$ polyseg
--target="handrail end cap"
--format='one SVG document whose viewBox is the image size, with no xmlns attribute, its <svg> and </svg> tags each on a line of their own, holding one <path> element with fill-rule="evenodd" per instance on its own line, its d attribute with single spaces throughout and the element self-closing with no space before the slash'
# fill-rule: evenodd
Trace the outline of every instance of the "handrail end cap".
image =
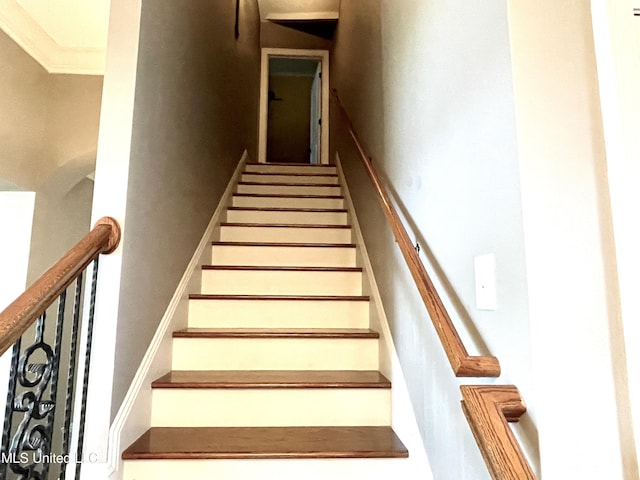
<svg viewBox="0 0 640 480">
<path fill-rule="evenodd" d="M 108 242 L 104 249 L 101 253 L 105 254 L 109 254 L 114 252 L 118 246 L 120 242 L 121 236 L 121 229 L 119 223 L 112 217 L 105 216 L 99 219 L 94 226 L 94 228 L 101 225 L 105 225 L 110 227 L 111 231 L 109 237 Z"/>
</svg>

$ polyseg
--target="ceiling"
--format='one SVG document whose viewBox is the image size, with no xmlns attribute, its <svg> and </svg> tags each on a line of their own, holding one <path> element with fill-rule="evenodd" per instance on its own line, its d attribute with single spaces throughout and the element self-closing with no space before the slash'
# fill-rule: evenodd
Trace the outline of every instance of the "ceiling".
<svg viewBox="0 0 640 480">
<path fill-rule="evenodd" d="M 50 73 L 103 74 L 105 64 L 110 0 L 0 0 L 0 28 L 6 33 Z M 262 21 L 281 21 L 288 22 L 321 20 L 337 20 L 340 0 L 258 0 L 259 8 Z"/>
<path fill-rule="evenodd" d="M 51 73 L 104 74 L 110 0 L 0 0 L 0 27 L 29 54 Z"/>
</svg>

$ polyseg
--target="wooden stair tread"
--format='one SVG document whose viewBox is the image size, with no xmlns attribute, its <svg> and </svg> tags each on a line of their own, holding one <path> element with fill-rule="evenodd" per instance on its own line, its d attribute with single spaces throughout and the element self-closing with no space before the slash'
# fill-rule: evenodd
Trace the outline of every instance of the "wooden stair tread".
<svg viewBox="0 0 640 480">
<path fill-rule="evenodd" d="M 300 371 L 296 370 L 248 371 L 239 370 L 227 371 L 172 371 L 163 376 L 152 383 L 152 388 L 249 388 L 253 389 L 260 388 L 268 389 L 273 388 L 391 388 L 391 382 L 378 371 L 357 371 L 353 370 L 337 371 Z"/>
<path fill-rule="evenodd" d="M 310 247 L 333 248 L 356 248 L 355 244 L 324 243 L 303 243 L 281 242 L 248 242 L 226 241 L 212 241 L 211 244 L 215 246 L 241 246 L 239 247 L 249 246 L 284 247 Z"/>
<path fill-rule="evenodd" d="M 327 224 L 284 224 L 262 223 L 248 223 L 226 222 L 221 222 L 220 225 L 222 227 L 255 227 L 260 228 L 264 227 L 271 228 L 314 228 L 339 229 L 351 229 L 351 225 Z"/>
<path fill-rule="evenodd" d="M 238 197 L 258 197 L 281 198 L 307 198 L 330 199 L 344 199 L 343 195 L 321 195 L 299 194 L 272 194 L 262 193 L 258 194 L 244 193 L 234 193 L 233 196 Z"/>
<path fill-rule="evenodd" d="M 158 459 L 230 459 L 253 458 L 401 458 L 408 457 L 408 451 L 390 427 L 197 427 L 155 427 L 150 429 L 122 453 L 123 460 Z"/>
<path fill-rule="evenodd" d="M 310 295 L 247 295 L 211 294 L 190 294 L 188 299 L 195 300 L 263 300 L 286 301 L 366 301 L 370 301 L 370 296 L 326 296 L 320 295 L 316 296 Z"/>
<path fill-rule="evenodd" d="M 349 212 L 345 209 L 302 208 L 276 207 L 239 207 L 231 206 L 226 209 L 234 211 L 253 211 L 276 212 L 294 212 L 317 213 L 345 213 Z"/>
<path fill-rule="evenodd" d="M 327 329 L 313 328 L 289 328 L 285 329 L 279 328 L 186 328 L 173 332 L 173 338 L 311 338 L 315 339 L 320 338 L 345 339 L 375 339 L 379 338 L 379 333 L 370 329 L 353 329 L 331 328 Z"/>
<path fill-rule="evenodd" d="M 291 182 L 283 183 L 285 182 L 275 183 L 256 182 L 244 181 L 239 181 L 237 185 L 258 186 L 289 186 L 312 187 L 333 187 L 340 188 L 340 184 L 329 184 L 313 183 Z"/>
<path fill-rule="evenodd" d="M 240 265 L 202 265 L 202 270 L 239 271 L 279 271 L 302 272 L 362 272 L 362 267 L 308 267 L 286 266 L 262 266 Z"/>
</svg>

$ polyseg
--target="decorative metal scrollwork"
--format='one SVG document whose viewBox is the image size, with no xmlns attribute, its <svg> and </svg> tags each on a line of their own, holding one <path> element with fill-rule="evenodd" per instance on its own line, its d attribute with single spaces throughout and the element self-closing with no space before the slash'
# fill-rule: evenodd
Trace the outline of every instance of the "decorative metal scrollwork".
<svg viewBox="0 0 640 480">
<path fill-rule="evenodd" d="M 73 308 L 68 323 L 71 330 L 64 336 L 67 291 L 63 292 L 58 299 L 55 329 L 52 333 L 45 311 L 35 322 L 33 334 L 28 332 L 14 345 L 11 362 L 11 370 L 2 436 L 2 448 L 0 452 L 0 480 L 48 480 L 50 471 L 53 479 L 64 480 L 66 476 L 67 464 L 76 460 L 70 460 L 71 432 L 76 383 L 79 383 L 81 395 L 78 427 L 76 431 L 78 459 L 82 456 L 88 380 L 98 264 L 97 258 L 93 263 L 93 270 L 88 317 L 83 370 L 79 370 L 79 346 L 82 304 L 83 272 L 76 278 Z M 67 365 L 62 386 L 58 382 L 61 359 L 64 354 Z M 75 478 L 79 478 L 81 464 L 77 463 L 74 468 Z M 56 408 L 59 403 L 63 410 L 56 416 Z M 77 382 L 77 373 L 83 374 Z M 28 344 L 30 335 L 33 340 Z"/>
<path fill-rule="evenodd" d="M 19 351 L 20 341 L 15 347 L 11 374 L 14 387 L 14 400 L 7 405 L 7 416 L 12 416 L 17 413 L 22 417 L 8 447 L 8 458 L 3 459 L 13 473 L 17 474 L 19 479 L 43 479 L 47 477 L 48 465 L 42 462 L 51 452 L 52 429 L 55 412 L 55 392 L 52 388 L 52 378 L 59 363 L 55 358 L 53 348 L 45 342 L 46 312 L 36 321 L 35 341 L 19 355 L 14 354 Z M 59 299 L 59 310 L 64 314 L 65 293 Z M 61 340 L 56 337 L 56 345 Z"/>
</svg>

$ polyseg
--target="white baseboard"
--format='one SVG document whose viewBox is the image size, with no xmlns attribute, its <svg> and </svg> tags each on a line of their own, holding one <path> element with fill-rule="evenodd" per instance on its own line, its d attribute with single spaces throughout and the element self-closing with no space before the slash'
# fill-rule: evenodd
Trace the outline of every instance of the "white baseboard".
<svg viewBox="0 0 640 480">
<path fill-rule="evenodd" d="M 433 479 L 429 462 L 420 433 L 406 382 L 395 347 L 387 318 L 384 309 L 381 296 L 374 275 L 373 270 L 365 244 L 363 235 L 357 219 L 354 206 L 338 154 L 336 153 L 336 162 L 338 174 L 342 183 L 346 206 L 351 216 L 350 221 L 355 238 L 355 242 L 358 248 L 363 269 L 365 286 L 369 289 L 368 293 L 373 303 L 371 310 L 372 320 L 371 328 L 378 329 L 380 334 L 380 368 L 382 373 L 389 377 L 392 383 L 392 427 L 409 451 L 409 460 L 412 464 L 411 471 L 421 471 L 421 478 L 428 480 Z"/>
<path fill-rule="evenodd" d="M 174 330 L 187 327 L 188 295 L 198 287 L 200 276 L 196 270 L 203 262 L 203 257 L 209 253 L 208 248 L 216 227 L 231 200 L 233 188 L 244 168 L 248 155 L 245 150 L 233 175 L 190 262 L 187 267 L 167 308 L 120 408 L 110 428 L 107 464 L 107 477 L 114 480 L 122 478 L 121 459 L 122 451 L 150 427 L 151 423 L 150 411 L 151 403 L 151 382 L 171 369 L 171 338 Z"/>
</svg>

